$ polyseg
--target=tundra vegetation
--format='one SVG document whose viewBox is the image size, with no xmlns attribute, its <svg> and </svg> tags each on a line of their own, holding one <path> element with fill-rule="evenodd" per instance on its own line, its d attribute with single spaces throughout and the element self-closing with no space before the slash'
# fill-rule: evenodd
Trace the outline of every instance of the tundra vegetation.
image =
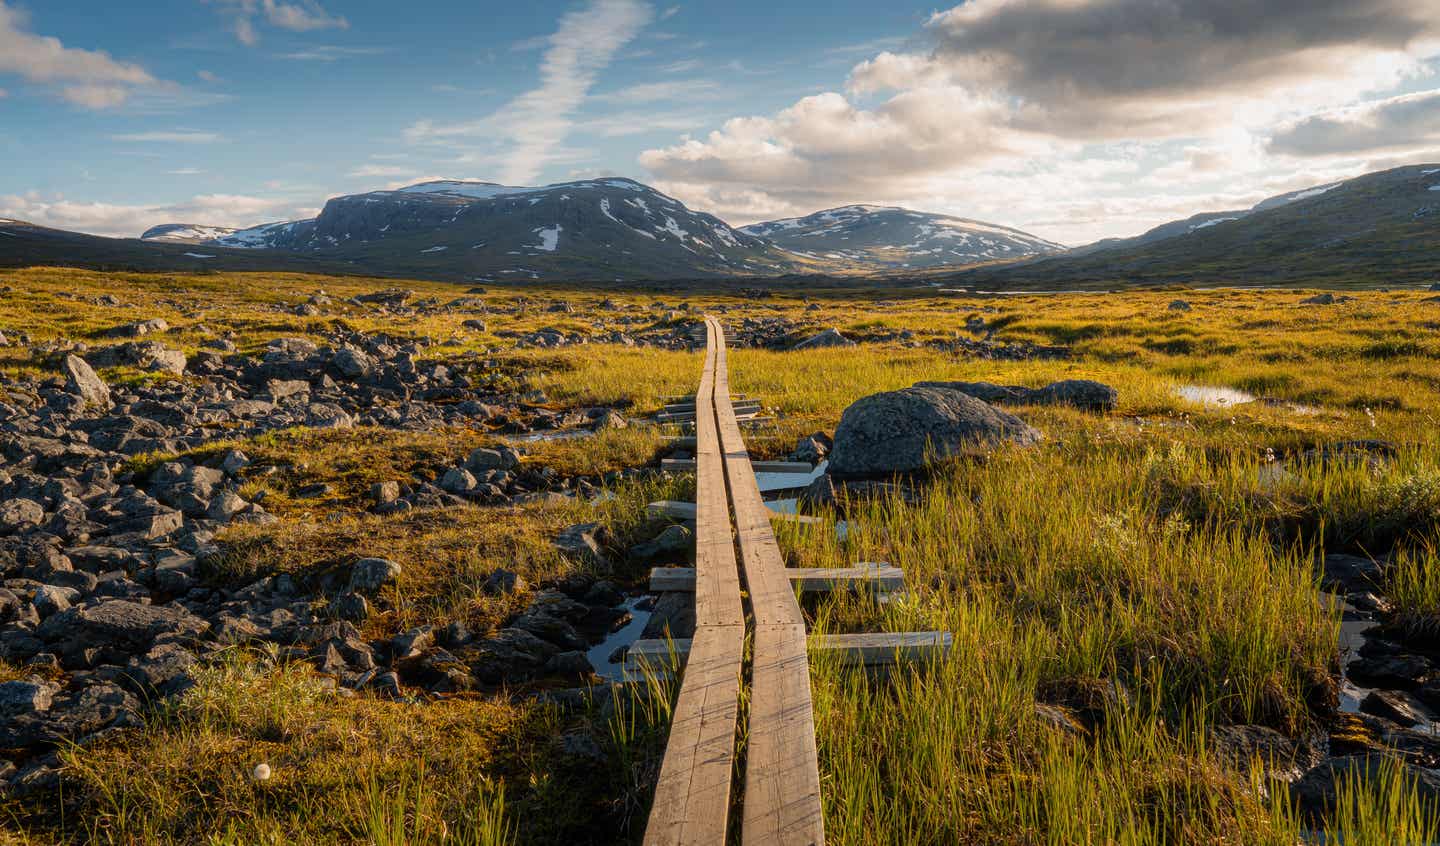
<svg viewBox="0 0 1440 846">
<path fill-rule="evenodd" d="M 511 678 L 487 641 L 535 605 L 599 589 L 641 594 L 652 557 L 637 553 L 668 527 L 645 514 L 645 503 L 693 495 L 693 477 L 658 472 L 667 431 L 639 423 L 694 386 L 702 361 L 684 339 L 700 313 L 718 314 L 731 335 L 731 388 L 758 399 L 774 419 L 748 437 L 754 456 L 781 459 L 811 432 L 830 432 L 856 399 L 926 381 L 979 381 L 1036 387 L 1064 379 L 1093 379 L 1116 389 L 1117 407 L 1101 413 L 1062 406 L 1006 406 L 1045 436 L 1037 445 L 942 461 L 898 483 L 845 487 L 813 509 L 848 528 L 776 523 L 792 567 L 884 561 L 905 568 L 908 591 L 884 603 L 849 593 L 804 598 L 813 631 L 951 631 L 950 657 L 873 677 L 816 657 L 811 667 L 827 833 L 833 844 L 1420 843 L 1440 837 L 1440 739 L 1425 731 L 1440 693 L 1433 643 L 1440 624 L 1439 302 L 1421 291 L 1360 291 L 1314 303 L 1310 292 L 1225 290 L 986 296 L 924 288 L 772 294 L 489 287 L 404 282 L 407 296 L 373 297 L 394 280 L 263 274 L 164 276 L 35 268 L 7 273 L 0 299 L 0 366 L 7 409 L 61 389 L 65 355 L 94 358 L 117 326 L 163 319 L 157 340 L 188 358 L 177 372 L 139 356 L 94 368 L 112 392 L 201 390 L 214 354 L 260 360 L 288 338 L 331 350 L 392 348 L 433 387 L 379 413 L 343 384 L 327 387 L 344 413 L 222 422 L 199 437 L 129 454 L 113 468 L 114 485 L 148 484 L 172 467 L 217 467 L 241 453 L 246 466 L 224 473 L 246 510 L 191 545 L 194 567 L 179 584 L 198 607 L 261 594 L 304 627 L 219 638 L 214 620 L 179 672 L 156 687 L 142 655 L 129 668 L 73 667 L 65 642 L 45 642 L 63 661 L 0 661 L 0 681 L 41 684 L 59 702 L 79 678 L 125 678 L 128 715 L 101 731 L 0 751 L 0 843 L 638 843 L 657 772 L 675 686 L 655 677 L 620 689 L 553 663 Z M 1353 702 L 1341 623 L 1362 614 L 1373 621 L 1365 703 Z M 5 575 L 18 609 L 51 600 L 22 553 Z M 336 658 L 292 633 L 348 625 Z M 577 524 L 597 524 L 594 547 L 556 546 L 555 538 Z M 1229 387 L 1254 399 L 1217 405 L 1181 388 Z M 788 349 L 832 327 L 852 345 Z M 374 645 L 371 675 L 360 673 L 344 644 Z M 398 563 L 355 588 L 365 558 Z M 152 594 L 177 576 L 151 563 Z M 572 431 L 576 436 L 533 440 L 533 429 Z M 1410 659 L 1408 674 L 1372 664 Z"/>
</svg>

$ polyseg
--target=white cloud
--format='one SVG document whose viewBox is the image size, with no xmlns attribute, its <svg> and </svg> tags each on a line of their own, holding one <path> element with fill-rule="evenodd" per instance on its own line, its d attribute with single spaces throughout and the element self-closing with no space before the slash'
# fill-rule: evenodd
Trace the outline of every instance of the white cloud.
<svg viewBox="0 0 1440 846">
<path fill-rule="evenodd" d="M 1439 141 L 1440 113 L 1420 94 L 1345 111 L 1357 101 L 1435 71 L 1427 62 L 1440 53 L 1440 5 L 1431 0 L 1279 0 L 1242 4 L 1227 0 L 974 0 L 934 15 L 912 43 L 930 48 L 880 53 L 852 68 L 843 91 L 810 95 L 775 113 L 731 118 L 712 133 L 641 153 L 638 160 L 667 192 L 741 221 L 855 202 L 893 203 L 1027 227 L 1044 236 L 1073 243 L 1107 235 L 1131 234 L 1169 218 L 1262 199 L 1277 175 L 1298 181 L 1322 174 L 1354 175 L 1368 162 L 1340 151 L 1390 151 Z M 1331 156 L 1303 167 L 1276 158 L 1283 142 L 1295 154 L 1302 137 Z"/>
<path fill-rule="evenodd" d="M 212 0 L 220 9 L 221 13 L 228 20 L 231 31 L 241 43 L 252 46 L 259 42 L 260 36 L 257 25 L 263 22 L 284 30 L 302 32 L 326 29 L 349 29 L 349 23 L 344 17 L 327 12 L 317 0 L 295 0 L 289 3 L 282 0 Z"/>
<path fill-rule="evenodd" d="M 14 74 L 29 82 L 50 86 L 63 100 L 86 108 L 103 109 L 123 104 L 139 87 L 158 85 L 158 80 L 138 64 L 116 60 L 106 52 L 67 47 L 57 38 L 40 35 L 27 31 L 24 14 L 0 0 L 0 73 Z"/>
<path fill-rule="evenodd" d="M 182 176 L 199 175 L 205 173 L 204 170 L 191 167 L 188 167 L 167 171 L 167 174 L 171 175 Z"/>
<path fill-rule="evenodd" d="M 1339 154 L 1370 153 L 1403 150 L 1440 145 L 1440 88 L 1365 102 L 1308 116 L 1282 126 L 1269 143 L 1269 150 L 1276 153 L 1304 156 L 1327 156 Z"/>
<path fill-rule="evenodd" d="M 347 175 L 356 178 L 369 178 L 373 177 L 384 178 L 394 178 L 412 175 L 416 172 L 413 168 L 370 164 L 365 164 L 352 169 Z"/>
<path fill-rule="evenodd" d="M 216 133 L 191 130 L 176 130 L 174 131 L 154 131 L 134 133 L 114 134 L 110 136 L 111 140 L 122 142 L 141 143 L 167 143 L 200 144 L 213 143 L 223 140 L 222 136 Z"/>
<path fill-rule="evenodd" d="M 36 191 L 21 195 L 0 195 L 0 217 L 27 221 L 49 227 L 115 237 L 136 237 L 145 230 L 158 224 L 179 222 L 226 226 L 244 227 L 282 218 L 301 212 L 284 200 L 240 195 L 216 194 L 198 195 L 187 201 L 173 204 L 132 205 L 70 200 L 61 195 L 44 196 Z"/>
<path fill-rule="evenodd" d="M 411 143 L 454 143 L 461 139 L 481 137 L 500 140 L 505 145 L 498 155 L 501 182 L 524 183 L 534 180 L 545 167 L 566 157 L 561 145 L 572 128 L 575 113 L 586 99 L 600 72 L 608 66 L 618 51 L 635 37 L 654 15 L 649 5 L 639 0 L 592 0 L 586 7 L 566 13 L 558 21 L 556 31 L 548 38 L 540 69 L 541 85 L 513 100 L 488 117 L 466 123 L 442 124 L 420 120 L 405 131 Z"/>
</svg>

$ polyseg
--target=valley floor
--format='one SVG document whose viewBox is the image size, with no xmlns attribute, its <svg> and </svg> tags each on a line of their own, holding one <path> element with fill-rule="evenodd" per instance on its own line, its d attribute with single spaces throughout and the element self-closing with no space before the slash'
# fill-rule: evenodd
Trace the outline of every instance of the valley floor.
<svg viewBox="0 0 1440 846">
<path fill-rule="evenodd" d="M 292 275 L 155 276 L 35 269 L 6 273 L 0 296 L 0 843 L 626 843 L 642 837 L 675 690 L 664 682 L 610 686 L 615 669 L 593 646 L 642 610 L 649 567 L 686 561 L 683 533 L 645 513 L 646 502 L 693 497 L 693 476 L 660 472 L 666 433 L 646 422 L 670 396 L 692 392 L 702 364 L 687 331 L 703 312 L 718 315 L 729 331 L 731 384 L 775 419 L 749 436 L 752 455 L 782 459 L 862 397 L 932 379 L 1037 386 L 1063 379 L 1096 379 L 1119 394 L 1112 412 L 1027 404 L 1008 408 L 1046 436 L 1039 445 L 944 461 L 898 485 L 838 486 L 838 501 L 807 508 L 846 520 L 847 530 L 776 524 L 792 567 L 884 561 L 905 569 L 908 592 L 885 603 L 839 593 L 804 603 L 813 631 L 952 631 L 951 657 L 876 679 L 816 659 L 811 670 L 827 834 L 831 844 L 1430 843 L 1440 836 L 1440 550 L 1440 301 L 1421 291 L 1368 292 L 1310 302 L 1313 292 L 1225 291 L 989 297 L 926 291 L 763 298 L 455 286 Z M 831 327 L 854 344 L 790 349 Z"/>
</svg>

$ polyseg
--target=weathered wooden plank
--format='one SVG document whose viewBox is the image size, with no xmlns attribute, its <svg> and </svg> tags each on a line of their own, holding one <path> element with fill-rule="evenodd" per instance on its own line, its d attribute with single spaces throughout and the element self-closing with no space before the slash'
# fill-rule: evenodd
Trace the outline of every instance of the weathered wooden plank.
<svg viewBox="0 0 1440 846">
<path fill-rule="evenodd" d="M 824 846 L 824 828 L 804 623 L 783 625 L 756 625 L 754 639 L 745 774 L 745 794 L 741 823 L 742 843 L 747 845 Z"/>
<path fill-rule="evenodd" d="M 795 588 L 803 592 L 826 592 L 851 588 L 884 591 L 898 590 L 904 587 L 904 574 L 902 569 L 881 564 L 861 564 L 846 568 L 786 568 L 786 574 Z M 648 590 L 657 593 L 694 591 L 696 569 L 688 567 L 658 567 L 651 570 Z"/>
<path fill-rule="evenodd" d="M 924 632 L 840 634 L 817 635 L 809 637 L 807 649 L 812 653 L 822 653 L 845 666 L 884 667 L 937 659 L 947 655 L 954 646 L 949 632 L 929 631 Z M 683 667 L 692 645 L 689 639 L 677 638 L 672 640 L 662 639 L 643 639 L 633 642 L 627 652 L 626 667 L 670 668 L 672 656 Z"/>
<path fill-rule="evenodd" d="M 665 517 L 685 521 L 694 521 L 697 510 L 695 503 L 662 500 L 650 503 L 646 506 L 647 515 L 654 517 Z M 780 520 L 808 525 L 818 525 L 827 522 L 821 518 L 808 515 L 791 514 L 773 511 L 767 508 L 770 520 Z"/>
<path fill-rule="evenodd" d="M 722 327 L 710 317 L 716 337 L 715 412 L 745 582 L 749 593 L 754 624 L 744 805 L 742 812 L 742 844 L 819 846 L 825 842 L 810 686 L 805 624 L 770 524 L 771 510 L 765 506 L 739 426 L 739 418 L 729 399 L 728 362 Z"/>
<path fill-rule="evenodd" d="M 691 643 L 644 839 L 646 846 L 725 846 L 727 838 L 743 649 L 743 626 L 710 626 L 699 629 Z"/>
<path fill-rule="evenodd" d="M 696 405 L 694 401 L 689 402 L 669 403 L 664 405 L 661 409 L 661 413 L 677 413 L 690 412 L 692 413 L 696 411 Z M 749 408 L 757 409 L 761 407 L 761 403 L 757 400 L 742 401 L 737 399 L 732 398 L 732 404 L 739 410 Z"/>
<path fill-rule="evenodd" d="M 740 684 L 743 669 L 745 622 L 729 510 L 727 485 L 714 410 L 715 380 L 720 342 L 715 328 L 707 323 L 708 345 L 700 385 L 696 395 L 696 503 L 688 505 L 696 524 L 695 631 L 670 729 L 644 842 L 653 846 L 724 846 L 727 840 Z"/>
<path fill-rule="evenodd" d="M 777 461 L 752 461 L 752 467 L 756 473 L 766 473 L 804 475 L 811 475 L 815 469 L 814 465 L 803 462 Z M 697 464 L 694 459 L 667 459 L 661 459 L 661 469 L 676 472 L 683 472 L 696 470 Z"/>
</svg>

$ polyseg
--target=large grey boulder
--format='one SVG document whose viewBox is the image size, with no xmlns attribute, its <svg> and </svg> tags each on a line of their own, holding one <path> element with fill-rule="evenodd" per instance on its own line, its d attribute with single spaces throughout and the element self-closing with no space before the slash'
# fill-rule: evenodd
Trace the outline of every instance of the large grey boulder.
<svg viewBox="0 0 1440 846">
<path fill-rule="evenodd" d="M 72 354 L 65 357 L 63 367 L 66 377 L 66 392 L 80 396 L 87 404 L 108 409 L 112 403 L 111 395 L 108 387 L 85 360 Z"/>
<path fill-rule="evenodd" d="M 1091 411 L 1112 411 L 1118 402 L 1118 393 L 1108 385 L 1091 380 L 1062 380 L 1037 389 L 1020 386 L 1006 386 L 983 382 L 943 381 L 928 381 L 917 383 L 916 387 L 938 388 L 957 391 L 989 403 L 1036 405 L 1064 405 Z"/>
<path fill-rule="evenodd" d="M 956 455 L 981 453 L 1006 442 L 1026 446 L 1040 442 L 1044 435 L 1016 417 L 958 391 L 932 387 L 915 387 L 864 397 L 845 410 L 835 434 L 828 472 L 838 477 L 864 477 L 910 472 L 924 468 L 932 460 Z"/>
</svg>

